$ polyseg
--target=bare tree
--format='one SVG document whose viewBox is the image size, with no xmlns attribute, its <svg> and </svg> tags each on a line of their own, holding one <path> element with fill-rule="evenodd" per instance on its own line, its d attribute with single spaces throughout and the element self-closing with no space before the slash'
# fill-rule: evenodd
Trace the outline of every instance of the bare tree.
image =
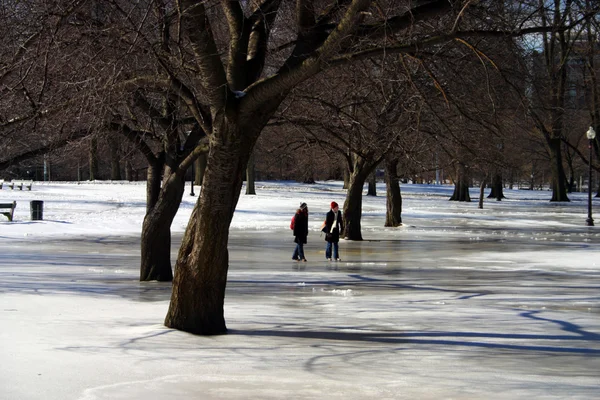
<svg viewBox="0 0 600 400">
<path fill-rule="evenodd" d="M 178 259 L 170 308 L 165 321 L 167 326 L 202 334 L 222 333 L 226 331 L 223 309 L 228 264 L 227 251 L 228 226 L 233 214 L 242 182 L 242 174 L 256 140 L 285 97 L 286 92 L 326 68 L 359 57 L 357 45 L 351 38 L 368 37 L 373 38 L 382 22 L 394 22 L 398 29 L 405 28 L 420 20 L 450 10 L 450 2 L 434 1 L 407 14 L 405 7 L 391 19 L 384 21 L 370 20 L 368 12 L 370 1 L 356 0 L 348 3 L 332 4 L 331 8 L 318 9 L 312 2 L 298 2 L 295 12 L 291 10 L 279 17 L 281 22 L 289 15 L 293 15 L 295 24 L 285 21 L 286 26 L 296 28 L 295 38 L 288 43 L 282 42 L 279 48 L 292 48 L 280 67 L 272 72 L 263 69 L 267 55 L 266 51 L 277 14 L 284 4 L 277 1 L 267 1 L 258 8 L 242 9 L 241 3 L 223 2 L 222 11 L 229 29 L 229 48 L 226 64 L 218 55 L 215 25 L 211 21 L 216 21 L 204 3 L 184 1 L 180 10 L 182 31 L 189 40 L 194 50 L 204 92 L 210 108 L 210 114 L 206 120 L 211 122 L 209 155 L 203 190 L 183 240 Z M 379 51 L 380 45 L 364 50 Z"/>
<path fill-rule="evenodd" d="M 468 3 L 434 0 L 418 4 L 389 2 L 382 7 L 370 9 L 371 2 L 364 0 L 332 3 L 323 8 L 310 1 L 299 1 L 294 11 L 287 9 L 280 16 L 277 12 L 286 7 L 286 3 L 267 0 L 258 7 L 252 2 L 245 10 L 242 3 L 223 2 L 220 7 L 208 7 L 211 3 L 183 0 L 179 7 L 181 37 L 190 42 L 200 86 L 194 87 L 193 93 L 202 93 L 207 109 L 197 108 L 198 122 L 209 135 L 210 149 L 202 193 L 194 210 L 178 256 L 171 303 L 165 322 L 167 326 L 199 334 L 216 334 L 226 332 L 223 310 L 228 264 L 228 229 L 242 185 L 242 175 L 257 139 L 290 90 L 326 68 L 384 53 L 415 53 L 460 38 L 480 35 L 493 36 L 521 35 L 532 30 L 498 31 L 483 14 L 481 28 L 462 31 L 458 22 L 470 8 Z M 268 47 L 287 50 L 287 56 L 281 57 L 282 53 L 266 62 Z M 394 46 L 380 38 L 400 32 L 404 34 Z M 294 36 L 293 40 L 287 42 L 285 35 L 272 35 L 274 25 Z M 218 39 L 223 27 L 219 21 L 225 21 L 229 32 L 228 41 Z M 219 44 L 228 43 L 226 52 L 219 51 Z M 280 61 L 279 67 L 271 67 Z M 284 38 L 278 43 L 274 40 Z"/>
<path fill-rule="evenodd" d="M 582 2 L 574 0 L 562 1 L 540 1 L 535 11 L 540 24 L 551 29 L 541 34 L 543 50 L 532 52 L 532 64 L 531 91 L 532 97 L 529 111 L 537 129 L 544 137 L 550 159 L 552 178 L 552 196 L 551 201 L 569 201 L 567 194 L 567 180 L 563 163 L 562 142 L 566 132 L 565 120 L 567 113 L 567 91 L 569 84 L 571 71 L 569 66 L 574 54 L 574 48 L 581 39 L 586 24 L 580 22 L 598 13 L 598 5 L 588 7 Z"/>
<path fill-rule="evenodd" d="M 386 212 L 385 227 L 396 227 L 402 225 L 402 199 L 398 177 L 397 175 L 398 159 L 390 154 L 385 159 L 385 164 L 386 198 Z"/>
<path fill-rule="evenodd" d="M 11 139 L 9 146 L 17 146 L 16 124 L 29 124 L 29 131 L 59 139 L 53 132 L 61 132 L 61 139 L 86 128 L 96 134 L 110 128 L 131 138 L 148 158 L 148 208 L 142 235 L 142 255 L 162 231 L 155 228 L 170 221 L 179 204 L 185 173 L 202 151 L 208 150 L 202 192 L 195 206 L 177 258 L 171 301 L 165 325 L 197 334 L 217 334 L 226 332 L 223 308 L 227 278 L 229 226 L 241 191 L 244 173 L 258 138 L 289 94 L 324 71 L 381 57 L 403 54 L 418 60 L 444 60 L 444 49 L 479 37 L 491 41 L 525 35 L 533 32 L 552 31 L 552 26 L 535 27 L 528 15 L 515 13 L 510 25 L 495 15 L 497 2 L 450 0 L 390 0 L 374 3 L 370 0 L 314 1 L 252 0 L 248 1 L 184 0 L 177 2 L 154 0 L 131 2 L 121 0 L 59 2 L 73 10 L 60 16 L 41 6 L 50 23 L 30 33 L 46 40 L 35 39 L 37 59 L 29 64 L 33 75 L 9 62 L 10 78 L 3 78 L 15 102 L 1 101 L 0 134 Z M 18 60 L 24 60 L 19 46 L 32 50 L 35 46 L 26 44 L 28 34 L 24 31 L 14 47 Z M 356 167 L 356 184 L 374 168 L 375 163 Z M 47 118 L 68 109 L 72 118 Z M 362 146 L 350 145 L 344 150 L 361 148 L 360 157 L 367 154 Z M 145 138 L 157 134 L 163 138 L 154 143 Z M 74 58 L 66 58 L 67 49 L 75 48 Z M 205 147 L 198 138 L 204 133 L 207 137 Z M 426 68 L 419 72 L 432 81 Z M 369 124 L 363 122 L 361 129 L 368 131 Z M 369 161 L 382 159 L 380 152 Z M 341 68 L 337 72 L 342 75 L 348 72 Z M 36 123 L 44 119 L 44 127 Z"/>
<path fill-rule="evenodd" d="M 0 53 L 0 139 L 0 147 L 4 161 L 0 163 L 1 168 L 12 166 L 37 155 L 50 152 L 86 135 L 94 127 L 94 119 L 89 108 L 94 102 L 94 96 L 83 96 L 80 91 L 86 84 L 83 76 L 87 71 L 85 61 L 77 59 L 78 53 L 75 49 L 71 54 L 75 59 L 69 59 L 62 51 L 66 46 L 85 40 L 75 25 L 76 15 L 85 2 L 74 0 L 59 1 L 52 2 L 1 2 L 0 7 L 0 32 L 4 44 Z M 72 115 L 77 115 L 76 120 L 70 120 Z"/>
</svg>

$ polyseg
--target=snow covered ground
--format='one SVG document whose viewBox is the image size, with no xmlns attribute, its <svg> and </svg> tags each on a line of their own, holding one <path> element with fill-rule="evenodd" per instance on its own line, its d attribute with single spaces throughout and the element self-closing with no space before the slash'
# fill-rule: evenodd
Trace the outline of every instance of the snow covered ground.
<svg viewBox="0 0 600 400">
<path fill-rule="evenodd" d="M 571 203 L 550 204 L 550 192 L 506 190 L 504 201 L 486 200 L 483 211 L 476 204 L 449 202 L 452 186 L 402 185 L 404 227 L 384 229 L 385 205 L 384 186 L 379 186 L 379 197 L 364 197 L 363 242 L 340 242 L 342 263 L 325 262 L 323 241 L 318 230 L 331 201 L 343 204 L 344 194 L 339 181 L 305 185 L 292 182 L 258 182 L 256 196 L 242 196 L 231 225 L 229 281 L 224 311 L 230 334 L 203 338 L 163 327 L 170 294 L 170 283 L 139 283 L 139 231 L 145 210 L 145 186 L 141 183 L 34 183 L 32 191 L 0 189 L 0 202 L 17 200 L 14 223 L 0 217 L 0 399 L 315 399 L 595 399 L 600 395 L 600 227 L 585 227 L 587 195 L 571 194 Z M 293 242 L 288 222 L 301 201 L 309 203 L 311 232 L 306 250 L 307 264 L 292 263 Z M 174 235 L 173 258 L 195 201 L 188 191 L 172 228 Z M 44 221 L 30 221 L 30 200 L 44 200 Z M 471 197 L 476 200 L 479 191 L 472 188 Z"/>
</svg>

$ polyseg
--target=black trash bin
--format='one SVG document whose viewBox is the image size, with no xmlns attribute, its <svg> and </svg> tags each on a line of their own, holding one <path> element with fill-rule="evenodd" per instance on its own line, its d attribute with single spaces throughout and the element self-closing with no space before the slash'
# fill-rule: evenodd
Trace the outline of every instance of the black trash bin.
<svg viewBox="0 0 600 400">
<path fill-rule="evenodd" d="M 32 201 L 30 202 L 31 214 L 31 220 L 43 220 L 43 201 Z"/>
</svg>

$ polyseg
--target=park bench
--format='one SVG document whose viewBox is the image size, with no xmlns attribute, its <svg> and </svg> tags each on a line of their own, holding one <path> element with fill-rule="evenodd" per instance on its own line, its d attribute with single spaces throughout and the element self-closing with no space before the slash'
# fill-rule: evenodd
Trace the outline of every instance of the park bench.
<svg viewBox="0 0 600 400">
<path fill-rule="evenodd" d="M 31 191 L 33 181 L 29 181 L 29 183 L 22 182 L 16 183 L 14 181 L 8 182 L 0 181 L 0 189 L 2 189 L 4 185 L 5 186 L 9 187 L 10 189 L 14 189 L 16 184 L 16 186 L 19 190 L 23 190 L 24 187 Z"/>
<path fill-rule="evenodd" d="M 10 211 L 2 212 L 0 212 L 1 214 L 5 215 L 8 219 L 9 221 L 13 221 L 13 216 L 14 210 L 16 207 L 16 201 L 11 202 L 13 203 L 0 203 L 0 210 L 6 209 L 10 209 Z"/>
<path fill-rule="evenodd" d="M 28 181 L 30 182 L 28 184 L 24 182 L 21 182 L 16 186 L 20 189 L 18 190 L 23 190 L 24 187 L 31 191 L 32 185 L 32 181 Z"/>
</svg>

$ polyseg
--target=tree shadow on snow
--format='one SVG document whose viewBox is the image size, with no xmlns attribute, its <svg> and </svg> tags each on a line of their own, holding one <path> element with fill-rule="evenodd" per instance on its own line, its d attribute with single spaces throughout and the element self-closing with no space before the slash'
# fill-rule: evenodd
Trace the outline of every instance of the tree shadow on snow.
<svg viewBox="0 0 600 400">
<path fill-rule="evenodd" d="M 432 351 L 431 346 L 448 346 L 512 350 L 522 352 L 538 352 L 565 353 L 585 355 L 600 355 L 600 334 L 589 332 L 577 325 L 566 321 L 544 318 L 537 315 L 541 311 L 528 311 L 518 314 L 522 317 L 559 325 L 563 331 L 573 333 L 569 335 L 549 335 L 530 333 L 461 332 L 453 331 L 411 332 L 349 332 L 330 327 L 326 330 L 253 330 L 228 330 L 229 334 L 253 337 L 267 337 L 296 338 L 328 341 L 359 342 L 379 344 L 391 344 L 395 345 L 406 344 L 418 346 L 425 346 L 427 351 Z M 560 341 L 562 345 L 535 344 L 544 341 Z M 493 342 L 494 338 L 501 342 Z M 518 343 L 510 343 L 516 340 Z"/>
</svg>

